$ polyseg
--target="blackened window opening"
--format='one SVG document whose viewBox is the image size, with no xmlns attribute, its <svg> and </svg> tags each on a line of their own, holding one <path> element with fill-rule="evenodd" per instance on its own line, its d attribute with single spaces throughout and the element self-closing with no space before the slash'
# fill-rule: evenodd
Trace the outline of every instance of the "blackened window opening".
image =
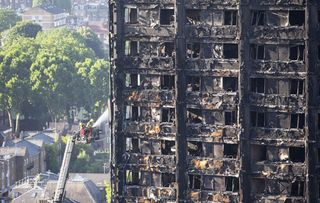
<svg viewBox="0 0 320 203">
<path fill-rule="evenodd" d="M 236 44 L 223 44 L 223 54 L 225 59 L 237 59 L 238 57 L 238 45 Z"/>
<path fill-rule="evenodd" d="M 174 9 L 160 9 L 160 25 L 172 25 L 174 22 Z"/>
<path fill-rule="evenodd" d="M 251 81 L 251 91 L 257 93 L 265 93 L 265 79 L 263 78 L 252 78 Z"/>
<path fill-rule="evenodd" d="M 170 90 L 174 89 L 175 85 L 175 76 L 173 75 L 162 75 L 161 78 L 161 82 L 160 80 L 161 85 L 161 89 L 166 90 Z"/>
<path fill-rule="evenodd" d="M 224 25 L 237 25 L 237 10 L 226 10 L 224 13 Z"/>
<path fill-rule="evenodd" d="M 252 24 L 254 26 L 261 26 L 265 25 L 265 11 L 261 11 L 261 10 L 259 11 L 252 11 L 251 25 Z"/>
<path fill-rule="evenodd" d="M 224 77 L 223 80 L 223 89 L 228 92 L 233 92 L 237 91 L 238 87 L 238 78 L 236 77 Z"/>
<path fill-rule="evenodd" d="M 236 124 L 236 118 L 237 120 L 236 115 L 236 111 L 230 111 L 228 112 L 229 111 L 225 112 L 225 125 L 232 125 Z"/>
<path fill-rule="evenodd" d="M 232 158 L 236 158 L 238 153 L 238 145 L 236 144 L 224 144 L 224 152 L 223 152 L 225 157 Z"/>
<path fill-rule="evenodd" d="M 290 26 L 303 26 L 305 22 L 305 12 L 302 10 L 290 10 L 289 13 L 289 22 Z"/>
</svg>

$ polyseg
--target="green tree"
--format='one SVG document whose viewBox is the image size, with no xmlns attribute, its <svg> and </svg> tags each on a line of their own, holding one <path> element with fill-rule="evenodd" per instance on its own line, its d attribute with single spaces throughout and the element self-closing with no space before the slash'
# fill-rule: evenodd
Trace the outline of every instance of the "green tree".
<svg viewBox="0 0 320 203">
<path fill-rule="evenodd" d="M 22 109 L 22 103 L 31 101 L 32 95 L 30 83 L 30 67 L 37 54 L 38 47 L 32 39 L 25 38 L 19 37 L 9 46 L 4 46 L 0 53 L 0 86 L 1 84 L 0 93 L 0 101 L 4 110 L 8 112 L 10 122 L 10 126 L 14 131 L 12 132 L 19 131 L 19 120 Z M 13 115 L 16 115 L 16 127 L 14 130 L 13 122 Z"/>
<path fill-rule="evenodd" d="M 18 22 L 15 26 L 5 32 L 2 37 L 3 37 L 3 42 L 6 43 L 11 42 L 18 38 L 19 37 L 35 38 L 38 33 L 42 31 L 42 30 L 41 26 L 35 23 L 28 21 L 21 21 L 23 22 Z"/>
<path fill-rule="evenodd" d="M 105 50 L 103 49 L 102 44 L 102 43 L 95 33 L 89 28 L 85 27 L 82 27 L 77 30 L 77 31 L 85 40 L 86 45 L 93 50 L 98 58 L 105 58 L 106 56 Z"/>
<path fill-rule="evenodd" d="M 21 21 L 21 17 L 17 15 L 14 11 L 10 10 L 8 10 L 0 9 L 0 32 L 2 32 L 12 27 L 19 21 Z"/>
</svg>

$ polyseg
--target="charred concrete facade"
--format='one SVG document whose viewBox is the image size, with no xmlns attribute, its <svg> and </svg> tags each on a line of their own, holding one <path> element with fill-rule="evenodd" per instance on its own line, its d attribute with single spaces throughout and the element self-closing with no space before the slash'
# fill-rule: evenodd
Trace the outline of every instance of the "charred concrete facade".
<svg viewBox="0 0 320 203">
<path fill-rule="evenodd" d="M 319 86 L 320 66 L 320 2 L 316 0 L 218 0 L 214 1 L 200 0 L 118 0 L 110 2 L 111 59 L 112 65 L 112 131 L 113 137 L 112 184 L 114 191 L 114 202 L 239 202 L 288 203 L 319 202 L 320 182 L 320 113 L 319 104 L 320 90 Z"/>
</svg>

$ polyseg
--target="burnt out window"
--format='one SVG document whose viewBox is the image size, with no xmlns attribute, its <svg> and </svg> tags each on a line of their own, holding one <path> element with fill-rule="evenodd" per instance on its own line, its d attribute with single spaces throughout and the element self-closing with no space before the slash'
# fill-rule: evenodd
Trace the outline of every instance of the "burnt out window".
<svg viewBox="0 0 320 203">
<path fill-rule="evenodd" d="M 252 111 L 250 112 L 250 116 L 251 126 L 254 127 L 265 127 L 265 114 L 264 112 L 260 112 Z"/>
<path fill-rule="evenodd" d="M 223 152 L 225 157 L 232 158 L 236 158 L 238 153 L 238 144 L 224 144 L 224 150 Z"/>
<path fill-rule="evenodd" d="M 251 22 L 252 25 L 255 26 L 264 26 L 265 24 L 266 19 L 264 18 L 266 18 L 265 15 L 266 17 L 265 11 L 258 10 L 256 11 L 252 11 Z"/>
<path fill-rule="evenodd" d="M 237 59 L 238 57 L 238 45 L 236 44 L 223 44 L 223 54 L 225 59 Z"/>
<path fill-rule="evenodd" d="M 140 119 L 141 112 L 141 108 L 138 106 L 126 106 L 126 120 L 137 121 Z"/>
<path fill-rule="evenodd" d="M 138 23 L 138 9 L 136 8 L 125 8 L 125 23 Z"/>
<path fill-rule="evenodd" d="M 290 128 L 292 128 L 303 129 L 305 125 L 305 115 L 303 114 L 293 114 L 295 113 L 291 114 L 290 121 Z"/>
<path fill-rule="evenodd" d="M 304 59 L 304 54 L 305 46 L 303 45 L 294 45 L 296 46 L 291 46 L 289 49 L 289 60 L 294 60 L 303 61 Z"/>
<path fill-rule="evenodd" d="M 138 153 L 140 152 L 139 147 L 139 139 L 135 138 L 126 138 L 126 151 L 129 152 L 134 153 Z"/>
<path fill-rule="evenodd" d="M 320 45 L 318 45 L 318 50 L 317 48 L 318 52 L 318 60 L 320 60 Z"/>
<path fill-rule="evenodd" d="M 168 187 L 173 186 L 173 185 L 175 181 L 175 174 L 167 173 L 163 173 L 161 174 L 162 178 L 161 176 L 162 182 L 162 186 L 164 187 Z"/>
<path fill-rule="evenodd" d="M 303 163 L 305 160 L 305 149 L 302 147 L 290 147 L 289 150 L 289 158 L 292 162 Z"/>
<path fill-rule="evenodd" d="M 138 74 L 126 74 L 126 87 L 135 88 L 139 87 L 138 86 L 138 82 L 139 76 Z"/>
<path fill-rule="evenodd" d="M 175 119 L 175 109 L 173 108 L 162 108 L 161 111 L 161 122 L 168 122 L 173 123 Z"/>
<path fill-rule="evenodd" d="M 172 25 L 174 22 L 174 9 L 160 9 L 160 25 Z"/>
<path fill-rule="evenodd" d="M 236 77 L 223 77 L 223 87 L 224 91 L 231 92 L 236 92 L 238 89 L 238 78 Z"/>
<path fill-rule="evenodd" d="M 267 159 L 267 146 L 265 145 L 250 145 L 252 146 L 251 149 L 251 159 L 256 162 L 266 161 Z"/>
<path fill-rule="evenodd" d="M 236 192 L 240 191 L 239 190 L 239 179 L 235 177 L 225 177 L 225 191 Z"/>
<path fill-rule="evenodd" d="M 293 196 L 304 196 L 304 188 L 305 184 L 304 181 L 294 181 L 291 186 L 291 191 L 290 195 Z"/>
<path fill-rule="evenodd" d="M 251 78 L 251 91 L 255 93 L 265 93 L 265 79 L 263 78 Z"/>
<path fill-rule="evenodd" d="M 203 156 L 203 149 L 202 142 L 195 142 L 191 141 L 193 142 L 188 142 L 187 144 L 188 154 L 192 156 Z"/>
<path fill-rule="evenodd" d="M 318 113 L 318 128 L 320 131 L 320 113 Z"/>
<path fill-rule="evenodd" d="M 199 58 L 200 56 L 200 43 L 194 43 L 192 44 L 187 44 L 187 51 L 186 49 L 187 54 L 187 58 Z"/>
<path fill-rule="evenodd" d="M 173 75 L 161 75 L 161 89 L 166 90 L 170 90 L 174 89 L 175 83 L 175 76 Z"/>
<path fill-rule="evenodd" d="M 201 179 L 201 175 L 197 175 L 189 174 L 189 189 L 201 189 L 202 182 Z"/>
<path fill-rule="evenodd" d="M 203 119 L 203 115 L 201 110 L 199 109 L 194 109 L 188 108 L 187 111 L 187 122 L 190 123 L 194 123 L 194 124 L 198 123 L 202 123 Z"/>
<path fill-rule="evenodd" d="M 236 111 L 226 111 L 224 115 L 225 115 L 225 125 L 232 125 L 236 124 L 237 121 L 235 120 L 237 119 L 236 116 Z"/>
<path fill-rule="evenodd" d="M 161 154 L 164 155 L 174 155 L 175 153 L 175 141 L 165 140 L 163 140 L 161 146 Z"/>
<path fill-rule="evenodd" d="M 202 21 L 200 21 L 201 17 L 201 10 L 199 9 L 187 9 L 186 12 L 186 23 L 196 25 L 194 24 L 198 24 Z"/>
<path fill-rule="evenodd" d="M 139 185 L 140 180 L 141 176 L 140 172 L 136 171 L 126 170 L 126 184 L 129 185 Z"/>
<path fill-rule="evenodd" d="M 200 77 L 198 76 L 187 76 L 187 90 L 190 91 L 200 91 Z"/>
<path fill-rule="evenodd" d="M 165 42 L 160 44 L 159 52 L 159 56 L 162 57 L 172 57 L 173 55 L 174 47 L 174 43 L 172 42 Z"/>
<path fill-rule="evenodd" d="M 136 41 L 126 41 L 125 44 L 125 55 L 127 55 L 134 56 L 138 54 L 138 42 Z"/>
<path fill-rule="evenodd" d="M 225 11 L 224 12 L 224 25 L 237 25 L 237 12 L 238 14 L 237 10 L 227 10 Z"/>
<path fill-rule="evenodd" d="M 290 10 L 289 13 L 289 22 L 290 26 L 303 26 L 305 22 L 305 12 L 302 10 Z"/>
<path fill-rule="evenodd" d="M 265 52 L 264 45 L 251 44 L 250 47 L 251 58 L 255 60 L 261 60 L 265 59 Z"/>
<path fill-rule="evenodd" d="M 293 79 L 291 80 L 290 81 L 290 94 L 300 95 L 304 94 L 304 80 L 297 79 Z"/>
</svg>

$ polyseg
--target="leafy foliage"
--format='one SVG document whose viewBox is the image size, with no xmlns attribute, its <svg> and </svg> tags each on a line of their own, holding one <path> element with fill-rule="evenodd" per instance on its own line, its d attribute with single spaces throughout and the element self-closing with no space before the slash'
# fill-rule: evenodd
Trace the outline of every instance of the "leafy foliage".
<svg viewBox="0 0 320 203">
<path fill-rule="evenodd" d="M 99 58 L 94 50 L 87 46 L 88 39 L 84 37 L 78 32 L 65 29 L 55 29 L 48 31 L 43 31 L 35 24 L 28 22 L 24 22 L 18 24 L 7 32 L 11 39 L 9 43 L 5 43 L 0 52 L 0 107 L 9 113 L 18 115 L 25 111 L 21 108 L 27 104 L 37 104 L 47 110 L 52 120 L 56 118 L 67 118 L 72 121 L 69 111 L 71 107 L 83 107 L 92 115 L 102 113 L 107 100 L 108 72 L 108 65 L 106 61 Z"/>
<path fill-rule="evenodd" d="M 10 10 L 0 9 L 0 32 L 2 32 L 14 26 L 19 21 L 21 21 L 21 17 L 17 15 L 14 11 Z"/>
</svg>

